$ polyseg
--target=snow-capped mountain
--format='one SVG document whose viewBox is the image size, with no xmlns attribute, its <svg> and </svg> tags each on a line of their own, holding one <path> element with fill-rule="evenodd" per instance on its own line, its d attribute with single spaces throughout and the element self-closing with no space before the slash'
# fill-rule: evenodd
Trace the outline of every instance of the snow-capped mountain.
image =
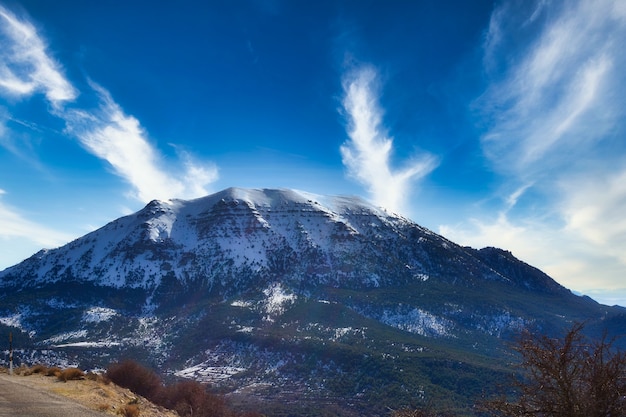
<svg viewBox="0 0 626 417">
<path fill-rule="evenodd" d="M 273 280 L 296 282 L 303 286 L 326 284 L 337 286 L 376 287 L 401 280 L 426 279 L 433 266 L 423 243 L 428 242 L 442 248 L 450 248 L 451 243 L 403 218 L 378 209 L 357 198 L 325 197 L 288 190 L 248 190 L 233 188 L 192 201 L 153 201 L 139 212 L 112 222 L 102 228 L 58 249 L 41 251 L 20 264 L 0 273 L 0 285 L 30 287 L 70 280 L 115 288 L 139 288 L 152 293 L 161 286 L 166 276 L 173 277 L 183 285 L 199 284 L 211 288 L 218 287 L 231 291 L 250 285 L 250 281 Z M 397 251 L 397 239 L 410 244 Z M 498 278 L 493 270 L 476 272 Z"/>
<path fill-rule="evenodd" d="M 461 247 L 403 217 L 373 206 L 358 198 L 321 196 L 290 190 L 254 190 L 231 188 L 197 200 L 154 201 L 135 214 L 123 217 L 62 247 L 39 252 L 19 264 L 0 272 L 0 327 L 12 327 L 24 347 L 21 360 L 70 361 L 82 366 L 102 366 L 125 355 L 139 358 L 167 373 L 211 382 L 238 399 L 279 400 L 311 416 L 308 402 L 341 408 L 341 414 L 377 415 L 392 400 L 394 405 L 455 398 L 460 405 L 471 403 L 470 397 L 501 376 L 506 351 L 502 341 L 529 325 L 550 332 L 559 331 L 574 320 L 588 320 L 590 332 L 607 326 L 613 333 L 626 330 L 623 308 L 602 306 L 587 298 L 577 297 L 540 271 L 495 248 L 475 249 Z"/>
</svg>

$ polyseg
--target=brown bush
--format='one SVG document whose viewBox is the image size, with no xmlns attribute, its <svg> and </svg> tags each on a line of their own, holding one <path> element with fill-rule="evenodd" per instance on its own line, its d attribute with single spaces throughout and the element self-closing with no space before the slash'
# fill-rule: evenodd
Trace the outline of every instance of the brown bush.
<svg viewBox="0 0 626 417">
<path fill-rule="evenodd" d="M 63 370 L 58 374 L 57 378 L 61 381 L 66 382 L 69 380 L 78 380 L 83 378 L 85 373 L 81 370 L 77 368 L 68 368 L 64 370 Z"/>
<path fill-rule="evenodd" d="M 61 373 L 61 369 L 57 367 L 49 367 L 45 374 L 47 376 L 57 376 Z"/>
<path fill-rule="evenodd" d="M 35 365 L 30 368 L 30 372 L 34 374 L 46 374 L 49 368 L 43 365 L 39 364 L 37 365 Z"/>
<path fill-rule="evenodd" d="M 183 381 L 167 387 L 162 390 L 160 397 L 160 404 L 175 411 L 182 417 L 194 416 L 195 417 L 218 417 L 228 415 L 228 411 L 224 399 L 220 396 L 215 395 L 208 392 L 206 386 L 196 381 Z"/>
<path fill-rule="evenodd" d="M 106 377 L 116 384 L 129 389 L 135 393 L 151 400 L 155 400 L 158 393 L 163 387 L 160 377 L 154 372 L 133 361 L 128 360 L 123 362 L 110 365 L 106 373 Z"/>
<path fill-rule="evenodd" d="M 104 377 L 118 385 L 129 389 L 136 394 L 143 396 L 157 405 L 176 411 L 182 417 L 233 417 L 238 415 L 231 410 L 222 396 L 212 394 L 208 391 L 207 386 L 195 381 L 183 381 L 170 386 L 164 386 L 159 376 L 154 372 L 133 361 L 127 361 L 110 365 Z M 262 415 L 256 413 L 241 414 L 247 417 L 257 417 Z M 127 406 L 120 410 L 120 414 L 127 413 L 126 409 L 133 404 L 127 404 Z M 126 416 L 131 414 L 122 414 Z"/>
<path fill-rule="evenodd" d="M 138 417 L 139 415 L 139 408 L 135 405 L 131 404 L 127 404 L 119 410 L 119 414 L 120 414 L 125 417 Z"/>
</svg>

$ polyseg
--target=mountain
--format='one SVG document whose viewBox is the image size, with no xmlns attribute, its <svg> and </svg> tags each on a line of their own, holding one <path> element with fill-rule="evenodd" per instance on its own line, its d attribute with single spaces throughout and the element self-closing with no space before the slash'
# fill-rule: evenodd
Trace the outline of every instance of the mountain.
<svg viewBox="0 0 626 417">
<path fill-rule="evenodd" d="M 588 298 L 575 295 L 539 270 L 516 259 L 510 252 L 494 248 L 474 249 L 458 245 L 398 215 L 373 206 L 358 198 L 321 196 L 290 190 L 256 190 L 232 188 L 195 200 L 152 201 L 139 212 L 114 221 L 62 247 L 42 251 L 0 273 L 0 332 L 13 331 L 18 361 L 100 367 L 120 358 L 135 358 L 167 375 L 207 381 L 242 407 L 258 408 L 274 415 L 386 415 L 390 407 L 428 405 L 471 415 L 471 403 L 510 372 L 508 341 L 524 327 L 556 335 L 575 321 L 585 321 L 590 332 L 626 333 L 626 309 L 601 305 Z"/>
</svg>

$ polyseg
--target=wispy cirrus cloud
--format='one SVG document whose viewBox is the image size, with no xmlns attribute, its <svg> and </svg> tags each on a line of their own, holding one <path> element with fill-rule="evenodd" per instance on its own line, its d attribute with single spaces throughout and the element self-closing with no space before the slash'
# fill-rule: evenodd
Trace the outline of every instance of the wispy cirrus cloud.
<svg viewBox="0 0 626 417">
<path fill-rule="evenodd" d="M 624 36 L 624 18 L 615 13 L 618 3 L 612 0 L 555 2 L 545 22 L 536 18 L 537 10 L 525 21 L 519 22 L 519 12 L 507 2 L 493 13 L 487 38 L 485 54 L 488 58 L 492 84 L 478 102 L 491 124 L 482 139 L 485 152 L 498 169 L 508 174 L 519 175 L 523 172 L 538 175 L 554 167 L 567 166 L 572 157 L 586 155 L 587 150 L 609 136 L 623 114 L 621 99 L 624 88 L 621 67 L 626 57 L 621 46 Z M 540 35 L 533 40 L 513 58 L 508 50 L 519 35 L 530 24 Z M 548 7 L 543 3 L 539 3 L 542 12 Z M 499 65 L 495 62 L 498 58 L 505 63 Z"/>
<path fill-rule="evenodd" d="M 163 155 L 149 139 L 146 131 L 137 119 L 124 113 L 121 107 L 104 88 L 90 81 L 91 90 L 82 93 L 96 96 L 99 105 L 94 110 L 77 107 L 74 102 L 79 92 L 63 74 L 61 67 L 48 53 L 46 43 L 29 20 L 19 18 L 4 7 L 0 6 L 0 31 L 3 43 L 0 53 L 0 94 L 13 97 L 29 98 L 41 91 L 52 105 L 51 113 L 65 121 L 66 133 L 76 138 L 87 151 L 109 163 L 114 173 L 129 183 L 132 188 L 132 197 L 145 202 L 152 199 L 183 198 L 199 197 L 207 193 L 207 185 L 217 179 L 217 167 L 211 163 L 199 163 L 189 152 L 178 152 L 179 160 L 168 162 Z M 0 141 L 0 145 L 7 146 L 12 143 Z"/>
<path fill-rule="evenodd" d="M 623 140 L 626 129 L 626 109 L 622 98 L 626 96 L 626 77 L 622 69 L 626 64 L 626 6 L 620 0 L 575 0 L 550 2 L 503 2 L 494 10 L 484 44 L 484 62 L 489 84 L 485 92 L 476 102 L 485 128 L 481 141 L 484 153 L 496 172 L 501 174 L 508 194 L 501 196 L 502 208 L 494 219 L 475 219 L 468 225 L 441 227 L 448 236 L 466 244 L 498 245 L 512 249 L 525 259 L 579 290 L 590 291 L 598 287 L 622 291 L 626 298 L 626 287 L 620 283 L 626 268 L 626 226 L 622 214 L 626 208 L 626 145 Z M 536 208 L 531 212 L 515 206 L 521 201 Z M 512 188 L 521 190 L 513 199 Z M 532 184 L 521 189 L 518 184 Z"/>
<path fill-rule="evenodd" d="M 56 247 L 71 240 L 74 236 L 54 230 L 50 228 L 29 220 L 22 215 L 18 210 L 6 204 L 1 200 L 2 196 L 6 194 L 5 190 L 0 189 L 0 238 L 23 238 L 34 241 L 39 244 L 45 247 Z"/>
<path fill-rule="evenodd" d="M 343 162 L 351 176 L 364 185 L 375 203 L 395 211 L 402 212 L 406 210 L 405 203 L 415 182 L 427 175 L 437 166 L 436 158 L 428 154 L 416 156 L 406 163 L 404 168 L 395 170 L 391 163 L 391 157 L 393 149 L 393 140 L 388 136 L 382 123 L 382 111 L 378 102 L 378 94 L 379 84 L 377 72 L 374 68 L 365 66 L 347 73 L 343 80 L 344 95 L 342 105 L 349 119 L 348 132 L 349 140 L 340 147 Z"/>
<path fill-rule="evenodd" d="M 10 95 L 19 97 L 32 95 L 37 92 L 43 92 L 49 102 L 56 106 L 76 98 L 78 92 L 63 75 L 60 65 L 46 53 L 46 44 L 38 34 L 36 28 L 29 21 L 20 19 L 0 4 L 0 32 L 3 46 L 0 50 L 0 88 Z"/>
<path fill-rule="evenodd" d="M 178 161 L 176 166 L 168 170 L 164 158 L 149 141 L 145 130 L 137 119 L 124 113 L 120 106 L 114 101 L 107 90 L 91 82 L 92 87 L 98 95 L 100 104 L 98 109 L 92 111 L 78 110 L 70 110 L 64 113 L 68 133 L 78 138 L 82 145 L 91 153 L 108 162 L 116 174 L 124 179 L 133 186 L 133 196 L 141 201 L 148 201 L 152 199 L 191 198 L 207 194 L 206 186 L 217 179 L 217 169 L 212 163 L 197 164 L 188 153 L 182 154 L 182 162 Z"/>
</svg>

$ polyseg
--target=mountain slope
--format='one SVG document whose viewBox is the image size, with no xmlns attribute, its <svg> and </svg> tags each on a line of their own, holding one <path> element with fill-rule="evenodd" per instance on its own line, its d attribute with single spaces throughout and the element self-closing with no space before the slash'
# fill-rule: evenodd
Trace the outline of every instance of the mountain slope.
<svg viewBox="0 0 626 417">
<path fill-rule="evenodd" d="M 197 200 L 153 201 L 139 212 L 119 219 L 60 248 L 39 252 L 21 263 L 0 272 L 0 324 L 22 330 L 19 341 L 30 349 L 28 355 L 50 361 L 80 361 L 82 366 L 102 366 L 116 357 L 134 356 L 166 372 L 211 382 L 241 402 L 277 400 L 307 416 L 323 402 L 328 410 L 340 409 L 340 415 L 379 415 L 390 404 L 435 403 L 442 407 L 469 408 L 473 397 L 502 376 L 509 358 L 504 341 L 528 326 L 556 333 L 574 321 L 587 320 L 595 330 L 609 323 L 611 332 L 625 331 L 624 309 L 599 305 L 592 300 L 572 294 L 542 272 L 514 258 L 511 253 L 493 248 L 477 250 L 460 246 L 400 216 L 384 211 L 356 198 L 319 196 L 291 190 L 252 190 L 231 188 Z"/>
</svg>

